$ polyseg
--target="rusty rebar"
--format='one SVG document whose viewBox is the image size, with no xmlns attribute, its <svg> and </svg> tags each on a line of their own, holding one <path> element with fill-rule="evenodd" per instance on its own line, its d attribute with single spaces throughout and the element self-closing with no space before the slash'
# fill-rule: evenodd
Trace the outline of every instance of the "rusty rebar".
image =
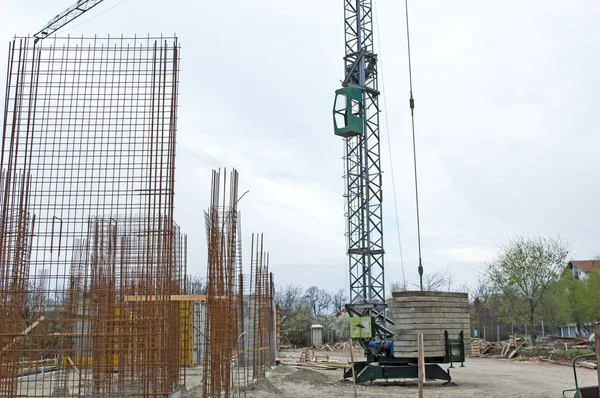
<svg viewBox="0 0 600 398">
<path fill-rule="evenodd" d="M 0 396 L 168 397 L 186 378 L 181 366 L 186 324 L 183 303 L 171 300 L 172 295 L 186 293 L 186 239 L 174 221 L 174 181 L 179 62 L 179 46 L 176 38 L 54 38 L 34 46 L 29 38 L 12 40 L 9 49 L 2 143 L 0 151 L 0 325 Z"/>
<path fill-rule="evenodd" d="M 238 173 L 234 169 L 230 175 L 228 188 L 227 172 L 213 171 L 212 178 L 210 207 L 205 214 L 208 252 L 206 308 L 207 313 L 205 329 L 206 347 L 203 375 L 203 397 L 231 397 L 233 381 L 232 362 L 237 353 L 238 324 L 239 304 L 237 303 L 238 295 L 238 239 L 237 225 Z"/>
</svg>

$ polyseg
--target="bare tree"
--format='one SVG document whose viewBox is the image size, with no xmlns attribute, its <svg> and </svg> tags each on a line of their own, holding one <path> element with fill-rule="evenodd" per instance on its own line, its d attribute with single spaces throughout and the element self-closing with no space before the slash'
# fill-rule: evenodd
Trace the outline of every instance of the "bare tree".
<svg viewBox="0 0 600 398">
<path fill-rule="evenodd" d="M 287 313 L 294 311 L 301 303 L 302 297 L 302 287 L 292 284 L 291 284 L 277 286 L 275 290 L 275 300 L 277 304 L 282 312 Z"/>
<path fill-rule="evenodd" d="M 569 251 L 568 245 L 559 237 L 525 236 L 519 236 L 510 240 L 508 244 L 502 248 L 496 258 L 487 264 L 486 276 L 490 284 L 491 291 L 501 295 L 510 302 L 512 310 L 520 315 L 530 323 L 532 333 L 531 340 L 533 345 L 535 341 L 535 318 L 538 306 L 543 299 L 548 286 L 552 282 L 557 280 L 564 269 Z"/>
<path fill-rule="evenodd" d="M 205 277 L 198 274 L 188 275 L 187 290 L 189 294 L 195 294 L 202 295 L 206 294 L 207 288 L 206 281 Z"/>
<path fill-rule="evenodd" d="M 389 287 L 389 291 L 390 293 L 397 292 L 408 291 L 408 287 L 406 281 L 395 281 L 390 283 Z"/>
<path fill-rule="evenodd" d="M 452 290 L 453 280 L 451 275 L 448 270 L 437 270 L 430 272 L 425 272 L 423 276 L 423 291 L 448 291 Z M 416 288 L 420 288 L 420 284 L 412 284 Z"/>
<path fill-rule="evenodd" d="M 331 305 L 332 300 L 331 296 L 328 292 L 323 289 L 319 289 L 317 286 L 313 286 L 305 290 L 304 299 L 306 303 L 309 307 L 311 314 L 314 318 L 325 314 Z"/>
<path fill-rule="evenodd" d="M 340 289 L 332 298 L 332 306 L 335 313 L 336 314 L 340 313 L 345 306 L 348 302 L 348 297 L 345 292 L 344 289 Z"/>
</svg>

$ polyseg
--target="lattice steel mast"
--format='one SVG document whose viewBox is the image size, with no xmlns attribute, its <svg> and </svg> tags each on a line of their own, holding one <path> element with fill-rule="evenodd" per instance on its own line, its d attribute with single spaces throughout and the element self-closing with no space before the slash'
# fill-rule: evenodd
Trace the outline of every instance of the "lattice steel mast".
<svg viewBox="0 0 600 398">
<path fill-rule="evenodd" d="M 347 228 L 350 283 L 350 306 L 363 316 L 376 316 L 379 325 L 385 325 L 385 294 L 382 210 L 382 183 L 380 153 L 377 57 L 374 51 L 372 0 L 344 0 L 345 50 L 344 62 L 345 66 L 345 75 L 341 89 L 337 90 L 334 108 L 334 122 L 335 134 L 344 137 L 345 149 L 345 170 L 347 209 Z"/>
<path fill-rule="evenodd" d="M 51 35 L 83 14 L 102 2 L 104 0 L 78 0 L 76 3 L 55 17 L 49 22 L 38 32 L 34 35 L 36 44 L 41 39 L 43 39 Z"/>
</svg>

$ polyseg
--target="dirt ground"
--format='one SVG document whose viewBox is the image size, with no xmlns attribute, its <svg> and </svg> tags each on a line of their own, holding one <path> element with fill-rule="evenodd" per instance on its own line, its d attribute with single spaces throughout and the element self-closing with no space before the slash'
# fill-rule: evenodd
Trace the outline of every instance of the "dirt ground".
<svg viewBox="0 0 600 398">
<path fill-rule="evenodd" d="M 549 363 L 488 358 L 468 358 L 464 368 L 458 366 L 450 371 L 456 386 L 443 386 L 441 381 L 428 381 L 425 386 L 425 397 L 437 398 L 442 397 L 561 397 L 563 389 L 574 388 L 572 367 Z M 269 372 L 267 379 L 261 381 L 255 386 L 250 387 L 240 395 L 250 398 L 264 398 L 287 397 L 291 398 L 310 397 L 354 397 L 352 381 L 342 379 L 342 369 L 328 370 L 297 366 L 300 350 L 280 352 L 282 364 Z M 358 397 L 370 398 L 379 397 L 414 397 L 418 395 L 416 379 L 393 382 L 377 382 L 370 385 L 357 385 Z M 597 371 L 578 367 L 578 375 L 581 385 L 597 385 Z M 200 397 L 197 385 L 199 381 L 188 375 L 188 391 L 182 396 L 187 398 Z M 343 353 L 322 352 L 323 355 L 330 355 L 331 359 L 345 361 L 350 356 Z M 363 354 L 357 351 L 354 358 L 361 359 Z"/>
</svg>

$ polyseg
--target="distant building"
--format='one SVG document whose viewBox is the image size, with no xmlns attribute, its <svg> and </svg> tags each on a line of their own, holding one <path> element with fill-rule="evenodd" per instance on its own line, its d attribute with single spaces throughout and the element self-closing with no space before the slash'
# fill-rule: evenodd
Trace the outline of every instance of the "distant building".
<svg viewBox="0 0 600 398">
<path fill-rule="evenodd" d="M 590 272 L 595 271 L 600 271 L 600 260 L 571 260 L 568 264 L 563 273 L 563 277 L 570 274 L 574 279 L 583 280 L 587 277 Z M 584 328 L 578 329 L 578 325 L 575 323 L 569 323 L 558 327 L 558 335 L 562 337 L 575 337 L 578 335 L 586 334 L 591 331 Z M 593 322 L 589 323 L 593 325 Z"/>
<path fill-rule="evenodd" d="M 568 264 L 565 270 L 564 274 L 569 273 L 573 276 L 574 279 L 579 279 L 581 280 L 586 278 L 588 273 L 595 270 L 600 270 L 600 260 L 571 260 Z"/>
<path fill-rule="evenodd" d="M 558 327 L 558 336 L 563 337 L 577 337 L 578 333 L 577 328 L 577 324 L 575 323 L 568 323 L 566 324 Z"/>
</svg>

